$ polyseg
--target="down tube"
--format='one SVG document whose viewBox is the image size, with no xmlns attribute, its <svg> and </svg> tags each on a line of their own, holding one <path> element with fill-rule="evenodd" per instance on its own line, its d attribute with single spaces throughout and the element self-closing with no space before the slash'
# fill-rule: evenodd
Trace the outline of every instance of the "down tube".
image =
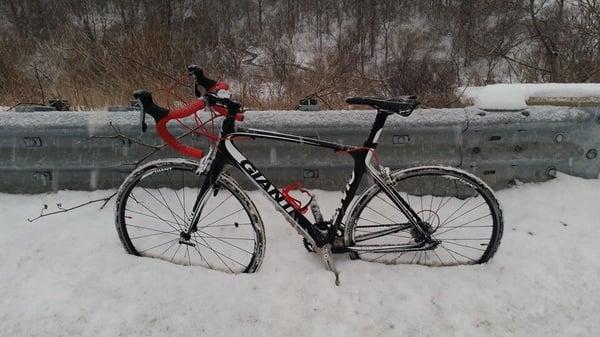
<svg viewBox="0 0 600 337">
<path fill-rule="evenodd" d="M 279 209 L 288 219 L 305 237 L 313 239 L 318 246 L 322 242 L 322 236 L 316 230 L 312 223 L 287 202 L 279 190 L 238 150 L 229 138 L 224 140 L 226 150 L 237 165 L 250 179 L 272 199 Z"/>
</svg>

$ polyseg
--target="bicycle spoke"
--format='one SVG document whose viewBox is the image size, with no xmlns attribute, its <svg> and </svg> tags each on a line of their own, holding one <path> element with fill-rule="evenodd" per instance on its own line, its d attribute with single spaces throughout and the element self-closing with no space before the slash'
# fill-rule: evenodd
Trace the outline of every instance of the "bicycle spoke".
<svg viewBox="0 0 600 337">
<path fill-rule="evenodd" d="M 181 230 L 181 228 L 178 229 L 173 226 L 173 224 L 178 225 L 158 216 L 153 216 L 143 213 L 126 208 L 126 211 L 129 212 L 140 215 L 155 219 L 160 220 L 166 223 L 167 225 L 175 230 Z M 127 226 L 132 226 L 134 225 L 127 224 Z"/>
<path fill-rule="evenodd" d="M 204 245 L 196 240 L 193 240 L 197 242 L 197 243 L 205 247 L 210 249 L 222 262 L 229 270 L 231 273 L 235 273 L 227 263 L 223 260 L 221 256 L 222 256 L 233 262 L 234 262 L 243 267 L 245 267 L 245 265 L 238 261 L 228 256 L 227 255 L 217 251 L 209 245 L 207 241 L 200 237 L 200 239 L 206 243 Z"/>
<path fill-rule="evenodd" d="M 137 203 L 149 212 L 151 213 L 157 218 L 161 220 L 170 227 L 174 229 L 174 230 L 178 230 L 174 226 L 170 224 L 170 222 L 165 219 L 161 217 L 153 211 L 143 204 L 139 203 Z M 181 226 L 177 223 L 179 230 L 182 230 Z M 132 193 L 133 195 L 133 192 Z"/>
<path fill-rule="evenodd" d="M 164 232 L 160 233 L 155 233 L 143 235 L 135 237 L 130 237 L 130 240 L 132 240 L 149 237 L 158 235 L 162 235 L 169 234 L 174 235 L 179 237 L 179 233 L 175 234 L 173 232 L 167 233 L 169 232 Z"/>
<path fill-rule="evenodd" d="M 379 196 L 379 193 L 374 196 L 378 198 L 394 209 L 403 214 L 398 208 L 396 205 L 392 204 L 389 202 L 385 200 Z"/>
<path fill-rule="evenodd" d="M 435 249 L 433 251 L 434 255 L 436 255 L 436 256 L 443 265 L 444 263 L 440 257 L 437 253 Z"/>
<path fill-rule="evenodd" d="M 209 268 L 214 269 L 212 266 L 204 257 L 197 246 L 196 244 L 194 247 L 194 248 L 200 257 L 202 261 L 203 261 L 207 264 Z M 196 241 L 195 239 L 194 241 Z"/>
<path fill-rule="evenodd" d="M 207 238 L 223 239 L 234 240 L 243 240 L 254 241 L 254 239 L 252 238 L 244 238 L 232 237 L 228 237 L 227 237 L 208 236 L 203 238 Z"/>
<path fill-rule="evenodd" d="M 177 233 L 180 232 L 176 229 L 175 229 L 172 231 L 164 231 L 151 228 L 143 226 L 127 224 L 127 226 L 137 228 L 149 230 L 161 233 L 165 233 L 165 234 L 177 232 Z"/>
<path fill-rule="evenodd" d="M 210 228 L 221 227 L 233 227 L 246 226 L 250 226 L 253 224 L 249 223 L 236 223 L 232 224 L 226 224 L 210 225 Z"/>
<path fill-rule="evenodd" d="M 177 220 L 175 216 L 169 207 L 158 200 L 158 198 L 157 198 L 145 188 L 140 186 L 142 189 L 154 199 L 167 209 L 171 214 L 171 215 L 175 221 L 174 221 L 180 228 L 182 227 L 180 223 Z M 141 203 L 138 204 L 143 207 L 147 210 L 153 214 L 157 216 L 156 214 L 143 204 Z M 133 191 L 130 193 L 133 194 Z"/>
<path fill-rule="evenodd" d="M 204 210 L 199 216 L 201 222 L 188 240 L 179 233 L 187 232 L 190 217 L 193 213 L 188 202 L 197 200 L 186 194 L 201 190 L 203 179 L 193 180 L 192 176 L 197 168 L 193 163 L 177 161 L 163 164 L 160 168 L 151 167 L 137 175 L 134 180 L 127 181 L 128 185 L 120 199 L 125 201 L 118 204 L 117 223 L 120 237 L 129 253 L 159 258 L 168 262 L 189 266 L 199 266 L 234 273 L 255 269 L 262 257 L 262 250 L 256 244 L 262 240 L 262 223 L 259 218 L 250 217 L 250 212 L 254 207 L 249 199 L 229 176 L 219 176 L 215 184 L 220 184 L 221 193 L 215 196 L 212 189 L 202 199 Z"/>
<path fill-rule="evenodd" d="M 181 200 L 178 194 L 176 189 L 172 189 L 175 194 L 177 201 L 178 199 L 179 204 L 181 207 L 183 212 L 184 222 L 186 222 L 188 221 L 184 205 Z M 171 176 L 169 171 L 166 171 L 167 177 L 172 186 L 176 186 L 176 185 L 172 183 L 172 181 Z M 185 191 L 184 192 L 185 194 Z"/>
<path fill-rule="evenodd" d="M 168 205 L 168 203 L 160 190 L 160 187 L 157 187 L 156 190 L 159 194 L 163 202 L 162 202 L 153 194 L 148 191 L 145 187 L 141 186 L 140 187 L 147 193 L 160 204 L 166 208 L 171 214 L 173 218 L 173 220 L 181 226 L 181 225 L 177 219 L 178 218 L 184 222 L 185 224 L 185 220 L 175 213 L 174 212 Z M 153 175 L 150 175 L 150 179 L 154 182 L 154 178 Z"/>
<path fill-rule="evenodd" d="M 229 196 L 222 201 L 216 206 L 208 213 L 204 215 L 201 219 L 198 220 L 199 223 L 211 214 L 216 210 L 224 203 L 230 198 L 234 195 L 232 194 L 229 195 Z M 208 191 L 207 193 L 209 193 Z"/>
<path fill-rule="evenodd" d="M 430 232 L 433 239 L 441 241 L 437 246 L 413 251 L 397 251 L 393 255 L 381 254 L 376 256 L 369 252 L 357 253 L 370 261 L 385 263 L 400 263 L 430 265 L 455 265 L 485 262 L 490 258 L 489 250 L 498 243 L 491 242 L 496 226 L 497 215 L 493 203 L 493 194 L 476 180 L 449 169 L 431 167 L 431 168 L 416 169 L 397 176 L 394 189 L 400 193 L 407 203 L 420 217 L 426 230 Z M 382 189 L 377 189 L 361 206 L 359 214 L 354 216 L 349 226 L 353 232 L 351 239 L 356 241 L 373 236 L 369 241 L 381 245 L 393 245 L 402 242 L 419 242 L 420 238 L 408 227 L 400 231 L 386 234 L 386 230 L 393 229 L 394 224 L 400 227 L 402 221 L 392 221 L 397 217 L 396 212 L 400 212 L 404 221 L 405 214 L 385 197 L 381 195 Z M 382 231 L 381 237 L 373 234 Z"/>
<path fill-rule="evenodd" d="M 376 213 L 380 215 L 388 220 L 393 223 L 394 223 L 394 220 L 391 219 L 381 213 L 377 211 L 376 211 L 367 205 L 366 207 Z"/>
<path fill-rule="evenodd" d="M 442 224 L 450 218 L 466 205 L 471 199 L 472 198 L 468 198 L 461 204 L 462 205 L 455 210 L 455 211 L 442 221 Z"/>
<path fill-rule="evenodd" d="M 180 249 L 181 247 L 181 243 L 177 248 L 175 252 L 170 260 L 171 264 L 172 263 L 176 255 Z"/>
<path fill-rule="evenodd" d="M 381 255 L 380 255 L 376 258 L 370 261 L 370 262 L 374 262 L 379 259 L 387 255 L 391 254 L 391 252 L 387 252 L 389 253 L 384 253 Z"/>
<path fill-rule="evenodd" d="M 393 263 L 395 263 L 399 258 L 403 256 L 406 252 L 401 252 L 398 256 L 391 261 Z"/>
<path fill-rule="evenodd" d="M 198 244 L 207 248 L 213 252 L 217 257 L 227 268 L 231 273 L 235 273 L 234 272 L 228 264 L 221 258 L 220 253 L 216 252 L 203 238 L 199 238 L 201 239 L 207 244 L 205 245 L 199 242 L 193 237 L 191 238 Z"/>
<path fill-rule="evenodd" d="M 417 255 L 417 251 L 416 253 L 415 251 L 413 257 L 409 263 L 409 264 L 413 264 L 413 262 L 415 259 Z"/>
<path fill-rule="evenodd" d="M 451 244 L 459 246 L 476 250 L 484 252 L 486 251 L 483 249 L 470 246 L 462 244 L 460 244 L 453 242 L 444 240 L 445 243 Z"/>
<path fill-rule="evenodd" d="M 457 264 L 461 264 L 460 263 L 456 258 L 451 252 L 451 250 L 449 250 L 444 246 L 443 245 L 443 244 L 438 245 L 440 246 L 445 250 L 446 250 L 451 257 L 455 260 Z"/>
<path fill-rule="evenodd" d="M 437 234 L 438 236 L 456 229 L 464 227 L 469 224 L 487 217 L 491 214 L 488 214 L 481 217 L 470 221 L 461 225 L 453 227 L 450 229 L 443 232 Z M 466 226 L 469 227 L 476 227 L 474 226 Z M 450 228 L 448 227 L 443 227 L 446 228 Z M 488 227 L 490 227 L 489 225 Z"/>
<path fill-rule="evenodd" d="M 178 240 L 174 241 L 173 241 L 171 245 L 170 245 L 161 253 L 158 255 L 160 256 L 164 255 L 169 249 L 173 247 L 173 245 L 174 245 L 178 243 Z"/>
<path fill-rule="evenodd" d="M 143 253 L 149 250 L 162 246 L 174 241 L 178 241 L 180 239 L 178 238 L 174 238 L 176 239 L 172 239 L 165 242 L 151 247 L 143 250 L 138 253 Z"/>
<path fill-rule="evenodd" d="M 465 215 L 482 206 L 486 204 L 485 201 L 480 204 L 463 213 L 456 217 L 450 220 L 448 220 L 439 226 L 441 227 L 447 224 L 452 222 L 457 219 Z"/>
<path fill-rule="evenodd" d="M 208 238 L 215 239 L 233 247 L 234 247 L 251 255 L 253 255 L 253 253 L 246 250 L 233 244 L 219 238 L 211 235 L 210 234 L 203 231 L 198 231 L 201 232 L 203 234 L 208 235 L 208 237 L 205 237 L 201 236 L 198 234 L 199 237 L 204 238 Z"/>
<path fill-rule="evenodd" d="M 207 225 L 199 227 L 199 229 L 200 229 L 204 228 L 209 227 L 213 224 L 226 218 L 239 212 L 243 210 L 243 208 L 241 208 L 227 215 L 216 220 L 212 223 Z"/>
<path fill-rule="evenodd" d="M 385 225 L 383 224 L 373 220 L 368 219 L 363 217 L 359 217 L 359 219 L 361 219 L 367 221 L 371 223 L 375 223 L 379 225 Z"/>
<path fill-rule="evenodd" d="M 442 246 L 447 250 L 452 252 L 465 258 L 470 260 L 474 262 L 475 262 L 477 261 L 473 259 L 464 255 L 453 250 L 444 246 L 442 245 L 444 244 L 439 244 Z"/>
</svg>

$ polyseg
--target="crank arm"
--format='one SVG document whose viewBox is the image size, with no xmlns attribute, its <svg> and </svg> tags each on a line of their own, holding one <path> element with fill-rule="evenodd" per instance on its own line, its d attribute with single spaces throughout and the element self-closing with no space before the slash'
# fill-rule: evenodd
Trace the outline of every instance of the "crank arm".
<svg viewBox="0 0 600 337">
<path fill-rule="evenodd" d="M 331 244 L 325 244 L 324 246 L 320 248 L 316 247 L 316 252 L 320 255 L 327 269 L 334 273 L 335 277 L 335 282 L 336 286 L 339 286 L 340 284 L 339 278 L 339 274 L 335 266 L 331 250 Z"/>
</svg>

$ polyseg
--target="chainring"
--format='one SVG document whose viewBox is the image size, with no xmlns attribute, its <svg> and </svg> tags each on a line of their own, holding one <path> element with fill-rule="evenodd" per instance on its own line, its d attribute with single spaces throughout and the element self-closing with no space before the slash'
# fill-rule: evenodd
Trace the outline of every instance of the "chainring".
<svg viewBox="0 0 600 337">
<path fill-rule="evenodd" d="M 322 231 L 327 231 L 331 225 L 331 222 L 327 221 L 323 221 L 321 222 L 315 223 L 315 227 Z M 302 241 L 304 246 L 307 251 L 312 253 L 316 251 L 315 250 L 312 244 L 305 238 L 304 237 Z"/>
</svg>

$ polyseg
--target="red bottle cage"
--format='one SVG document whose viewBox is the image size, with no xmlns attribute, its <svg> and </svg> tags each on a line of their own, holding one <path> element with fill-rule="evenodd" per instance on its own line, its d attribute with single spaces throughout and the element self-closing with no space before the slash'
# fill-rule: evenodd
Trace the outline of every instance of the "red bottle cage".
<svg viewBox="0 0 600 337">
<path fill-rule="evenodd" d="M 309 192 L 302 186 L 301 182 L 297 181 L 286 186 L 282 188 L 281 192 L 285 200 L 295 209 L 303 214 L 307 211 L 313 199 L 313 195 Z M 297 190 L 309 196 L 310 198 L 306 205 L 302 206 L 301 202 L 297 199 L 293 197 L 288 193 L 293 190 Z"/>
<path fill-rule="evenodd" d="M 172 120 L 178 120 L 195 114 L 196 112 L 205 108 L 206 104 L 205 100 L 201 99 L 198 99 L 193 102 L 181 108 L 168 111 L 167 115 L 156 122 L 156 130 L 161 139 L 180 154 L 197 159 L 203 158 L 205 152 L 198 148 L 184 144 L 174 136 L 170 132 L 167 127 L 167 123 Z M 220 90 L 229 90 L 229 85 L 224 82 L 217 82 L 207 91 L 211 93 L 216 93 Z M 228 112 L 226 107 L 217 105 L 210 106 L 210 108 L 221 116 L 227 116 Z M 235 119 L 239 121 L 243 121 L 243 114 L 236 115 Z"/>
</svg>

